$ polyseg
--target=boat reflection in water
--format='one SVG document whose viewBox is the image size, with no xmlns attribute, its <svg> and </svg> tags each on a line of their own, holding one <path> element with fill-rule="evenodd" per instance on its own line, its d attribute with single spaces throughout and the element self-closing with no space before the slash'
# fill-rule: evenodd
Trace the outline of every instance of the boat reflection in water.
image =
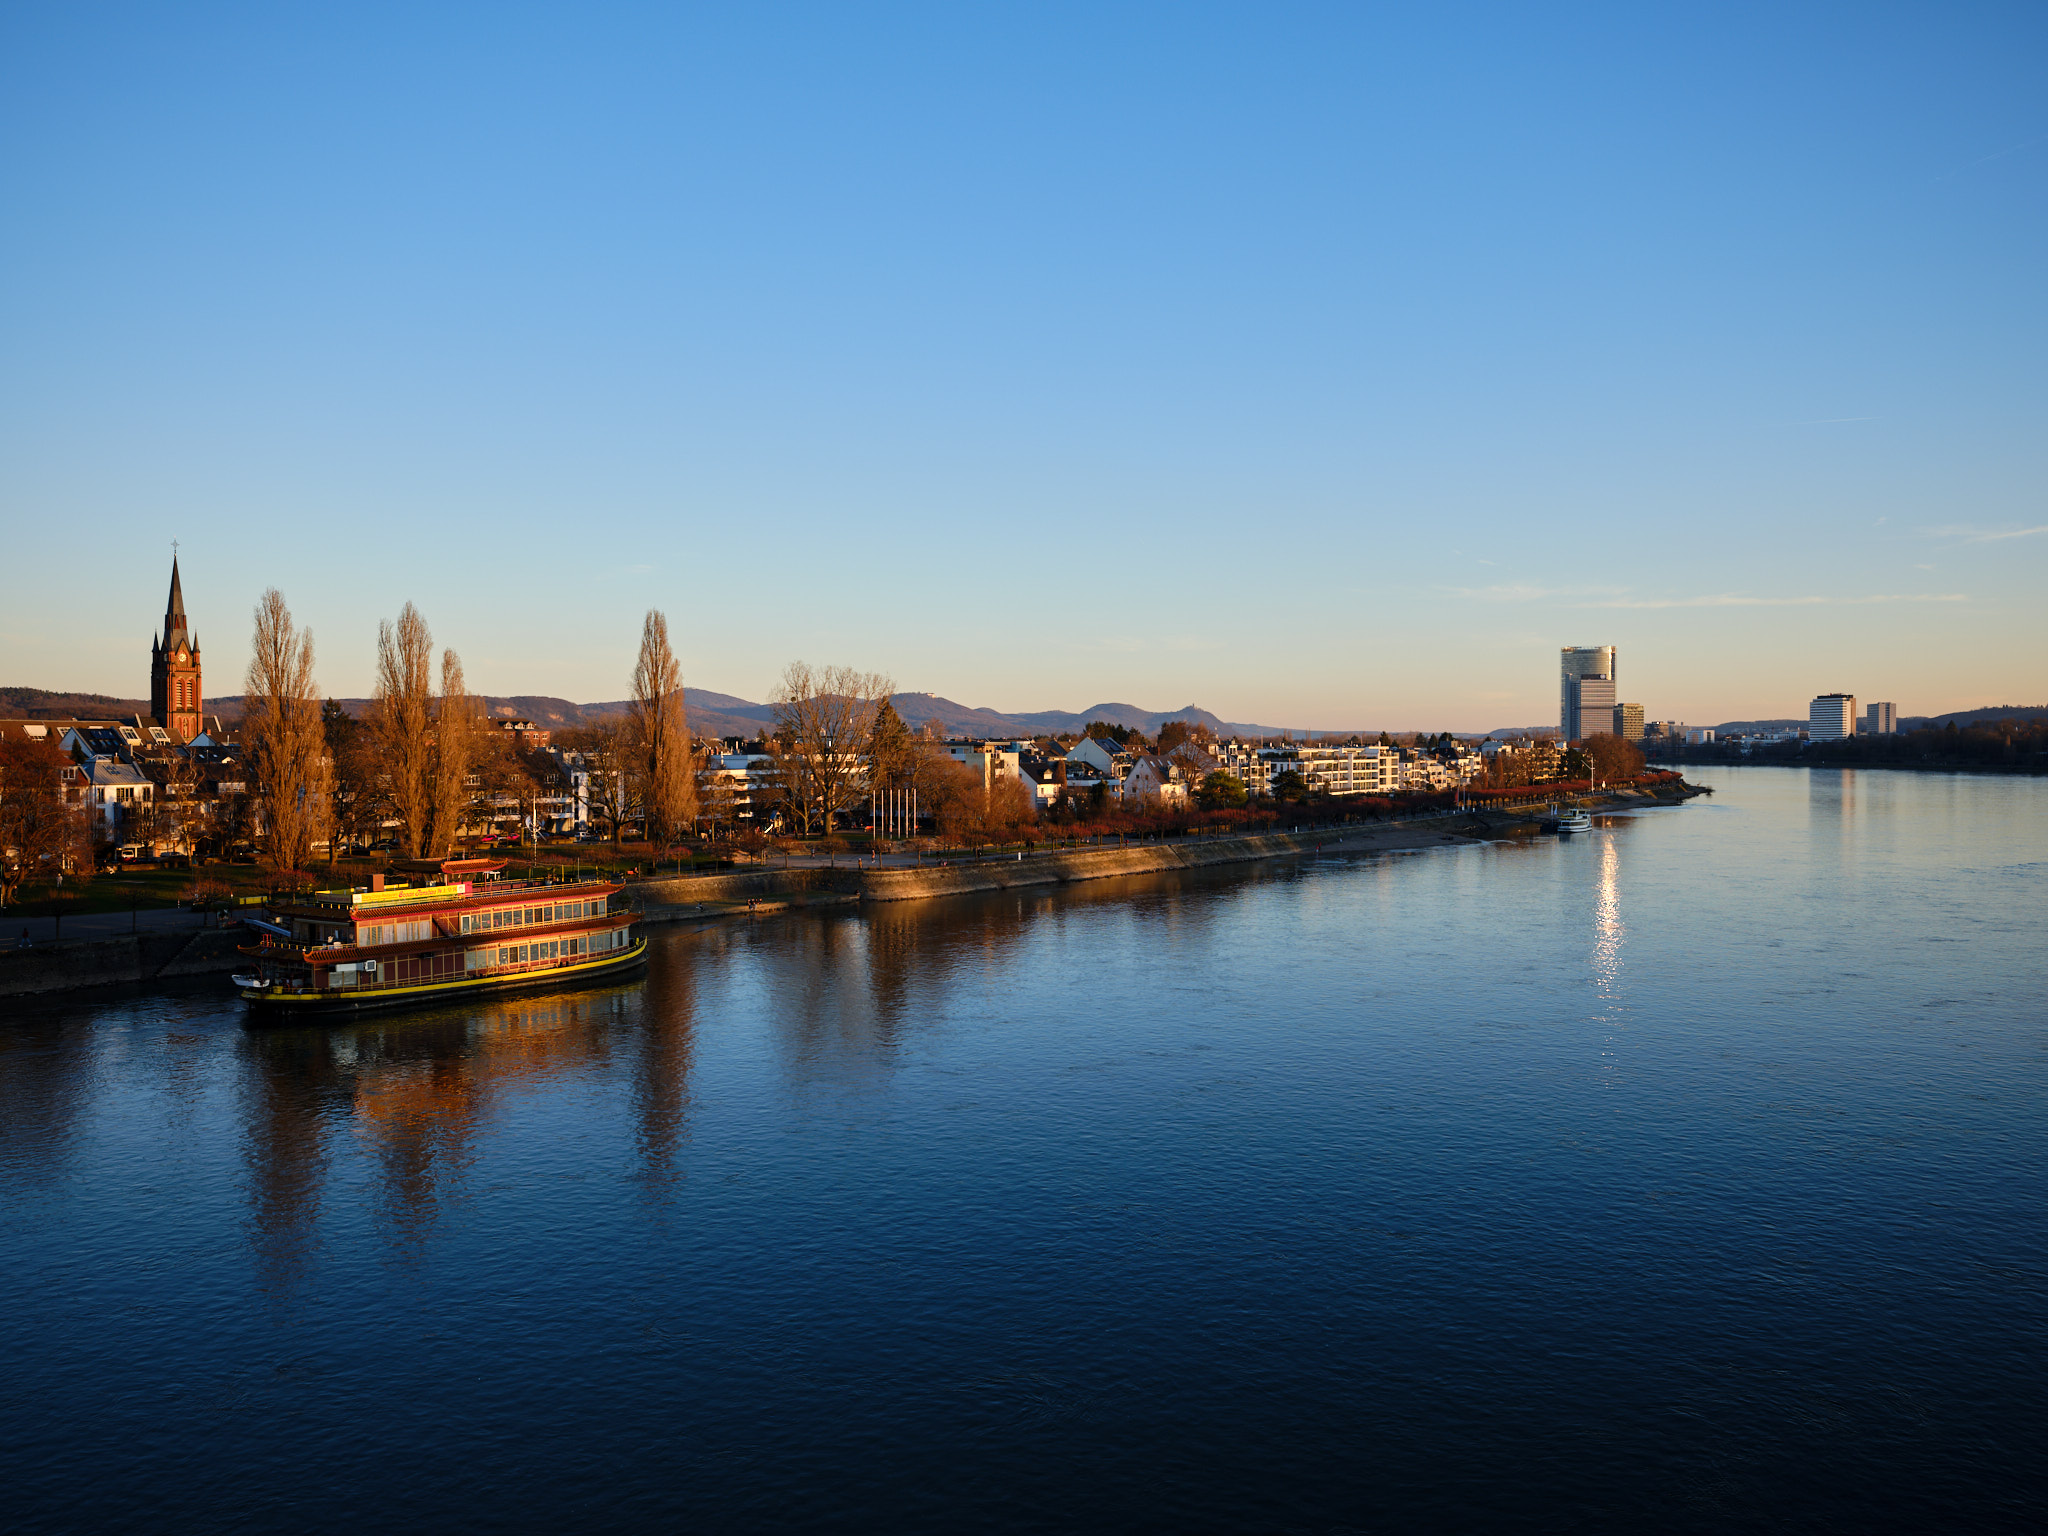
<svg viewBox="0 0 2048 1536">
<path fill-rule="evenodd" d="M 635 1181 L 657 1201 L 678 1185 L 678 1157 L 689 1138 L 700 993 L 716 995 L 719 1016 L 774 998 L 771 1058 L 793 1105 L 887 1096 L 920 1022 L 945 1018 L 959 990 L 1061 946 L 1072 927 L 1106 921 L 1152 932 L 1148 941 L 1200 949 L 1231 908 L 1217 893 L 1234 888 L 1240 896 L 1296 872 L 1283 866 L 1175 876 L 1147 876 L 946 902 L 887 904 L 848 915 L 793 915 L 664 931 L 648 947 L 645 971 L 622 982 L 478 998 L 335 1022 L 291 1022 L 241 1035 L 246 1113 L 244 1147 L 252 1239 L 270 1286 L 295 1290 L 321 1235 L 347 1214 L 327 1184 L 331 1166 L 371 1155 L 370 1219 L 392 1253 L 419 1253 L 476 1184 L 504 1180 L 513 1142 L 487 1143 L 511 1124 L 521 1100 L 555 1101 L 585 1082 L 590 1095 L 629 1098 Z"/>
<path fill-rule="evenodd" d="M 674 1151 L 683 1138 L 694 1033 L 690 967 L 671 952 L 657 952 L 644 977 L 605 988 L 565 983 L 561 993 L 512 995 L 340 1024 L 311 1024 L 244 1033 L 240 1047 L 247 1106 L 245 1151 L 253 1238 L 260 1265 L 273 1284 L 289 1289 L 318 1241 L 330 1163 L 371 1149 L 377 1174 L 370 1203 L 374 1224 L 394 1251 L 415 1250 L 434 1232 L 447 1209 L 464 1195 L 485 1141 L 523 1095 L 546 1096 L 581 1078 L 608 1078 L 631 1061 L 643 1178 L 658 1185 L 671 1179 Z M 353 1150 L 335 1146 L 344 1136 L 356 1139 Z"/>
</svg>

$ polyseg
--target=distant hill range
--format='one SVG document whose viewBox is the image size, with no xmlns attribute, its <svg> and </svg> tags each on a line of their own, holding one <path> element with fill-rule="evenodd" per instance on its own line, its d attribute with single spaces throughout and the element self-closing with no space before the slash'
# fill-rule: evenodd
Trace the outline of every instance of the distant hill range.
<svg viewBox="0 0 2048 1536">
<path fill-rule="evenodd" d="M 963 705 L 928 692 L 894 694 L 895 711 L 914 729 L 936 719 L 949 736 L 1030 737 L 1081 731 L 1095 721 L 1137 729 L 1150 736 L 1170 719 L 1204 723 L 1220 736 L 1349 736 L 1353 731 L 1314 731 L 1224 720 L 1192 704 L 1174 711 L 1148 711 L 1126 703 L 1103 703 L 1079 712 L 1051 711 L 1011 713 Z M 0 718 L 110 718 L 147 712 L 148 700 L 20 687 L 0 687 Z M 703 689 L 685 688 L 685 699 L 693 731 L 703 736 L 755 738 L 773 723 L 773 706 Z M 580 703 L 547 696 L 485 696 L 486 709 L 497 719 L 529 719 L 548 729 L 566 729 L 624 713 L 627 700 Z M 204 710 L 230 723 L 241 715 L 241 697 L 236 695 L 205 699 Z M 353 715 L 366 715 L 370 700 L 346 697 L 337 701 Z"/>
<path fill-rule="evenodd" d="M 149 712 L 148 699 L 126 699 L 90 693 L 51 691 L 27 687 L 0 687 L 0 717 L 16 719 L 111 719 Z M 216 701 L 206 701 L 205 708 L 208 713 L 216 712 Z M 240 701 L 234 700 L 235 712 L 239 715 Z"/>
<path fill-rule="evenodd" d="M 1901 717 L 1899 724 L 1901 729 L 1942 728 L 1952 722 L 1959 728 L 2007 719 L 2048 719 L 2048 704 L 2031 706 L 2003 706 L 1955 712 L 1933 717 Z"/>
<path fill-rule="evenodd" d="M 937 719 L 948 736 L 1033 737 L 1081 731 L 1095 721 L 1134 728 L 1152 737 L 1172 719 L 1203 723 L 1222 737 L 1376 737 L 1382 729 L 1316 730 L 1227 721 L 1193 704 L 1171 711 L 1148 711 L 1126 703 L 1104 702 L 1078 712 L 1054 711 L 1011 713 L 964 705 L 927 692 L 894 694 L 895 711 L 914 729 Z M 148 700 L 20 687 L 0 687 L 0 718 L 105 718 L 146 713 Z M 692 729 L 703 736 L 754 738 L 773 723 L 772 706 L 708 690 L 685 688 Z M 485 696 L 486 707 L 493 717 L 529 719 L 548 729 L 565 729 L 624 713 L 627 700 L 583 704 L 546 696 Z M 1986 707 L 1930 717 L 1900 718 L 1900 729 L 1940 728 L 1953 721 L 1960 727 L 1991 720 L 2048 718 L 2048 705 Z M 1804 727 L 1808 721 L 1800 718 L 1724 722 L 1713 729 L 1723 735 Z M 204 709 L 230 723 L 241 715 L 241 697 L 234 695 L 206 699 Z M 1487 734 L 1495 737 L 1556 736 L 1556 725 L 1499 728 Z M 354 715 L 366 715 L 370 700 L 351 697 L 338 701 Z"/>
<path fill-rule="evenodd" d="M 936 719 L 946 735 L 973 737 L 1034 737 L 1081 731 L 1096 720 L 1156 735 L 1161 725 L 1174 719 L 1203 723 L 1219 735 L 1347 735 L 1351 732 L 1315 732 L 1243 722 L 1229 722 L 1193 704 L 1171 711 L 1150 711 L 1125 703 L 1107 702 L 1079 712 L 1051 711 L 1012 713 L 965 705 L 924 691 L 893 694 L 891 702 L 899 716 L 914 729 Z M 704 736 L 754 738 L 773 726 L 773 706 L 707 690 L 685 687 L 685 701 L 693 731 Z M 628 707 L 624 700 L 580 704 L 536 695 L 489 699 L 490 712 L 501 718 L 529 718 L 542 725 L 561 728 L 620 714 Z M 366 701 L 343 701 L 354 712 L 360 712 Z"/>
</svg>

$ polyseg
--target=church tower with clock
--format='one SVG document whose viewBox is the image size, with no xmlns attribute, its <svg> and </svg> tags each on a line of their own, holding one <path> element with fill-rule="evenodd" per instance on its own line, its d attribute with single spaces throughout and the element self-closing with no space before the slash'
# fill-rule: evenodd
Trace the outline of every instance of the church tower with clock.
<svg viewBox="0 0 2048 1536">
<path fill-rule="evenodd" d="M 153 645 L 151 676 L 151 715 L 178 741 L 189 742 L 203 731 L 200 650 L 187 625 L 177 562 L 175 555 L 162 637 Z"/>
</svg>

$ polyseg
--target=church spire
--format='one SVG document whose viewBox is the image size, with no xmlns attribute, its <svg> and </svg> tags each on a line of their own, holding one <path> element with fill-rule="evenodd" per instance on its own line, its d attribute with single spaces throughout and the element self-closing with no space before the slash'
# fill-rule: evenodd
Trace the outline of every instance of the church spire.
<svg viewBox="0 0 2048 1536">
<path fill-rule="evenodd" d="M 177 558 L 174 552 L 173 567 L 165 620 L 163 645 L 165 650 L 171 650 L 181 641 L 187 641 L 187 623 L 184 607 Z"/>
</svg>

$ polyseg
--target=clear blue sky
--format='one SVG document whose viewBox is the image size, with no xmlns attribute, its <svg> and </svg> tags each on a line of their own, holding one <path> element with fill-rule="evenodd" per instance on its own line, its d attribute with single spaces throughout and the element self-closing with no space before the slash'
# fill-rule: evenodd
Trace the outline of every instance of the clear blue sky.
<svg viewBox="0 0 2048 1536">
<path fill-rule="evenodd" d="M 367 691 L 377 621 L 414 599 L 481 690 L 620 697 L 645 608 L 667 610 L 691 684 L 761 698 L 790 657 L 887 670 L 902 684 L 997 708 L 1075 708 L 1108 699 L 1294 725 L 1485 728 L 1554 719 L 1559 645 L 1620 645 L 1623 696 L 1693 722 L 1802 711 L 1810 694 L 1842 688 L 1916 712 L 2048 698 L 2048 6 L 2024 5 L 1609 7 L 1605 6 L 283 6 L 10 5 L 0 17 L 0 502 L 7 570 L 0 681 L 140 695 L 175 535 L 214 693 L 238 687 L 253 603 L 274 582 L 316 634 L 328 692 Z"/>
</svg>

